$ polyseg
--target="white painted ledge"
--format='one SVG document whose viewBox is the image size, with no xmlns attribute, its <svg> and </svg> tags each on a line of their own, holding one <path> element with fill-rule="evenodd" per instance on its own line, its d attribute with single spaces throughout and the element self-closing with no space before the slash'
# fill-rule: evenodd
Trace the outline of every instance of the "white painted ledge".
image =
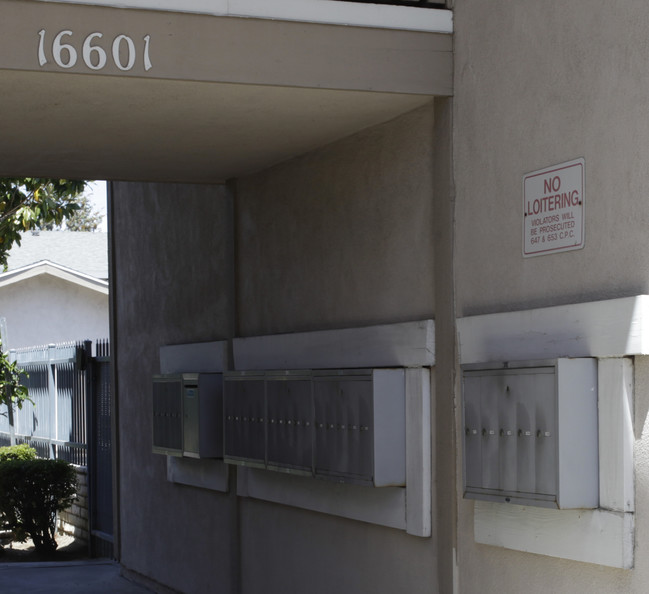
<svg viewBox="0 0 649 594">
<path fill-rule="evenodd" d="M 214 460 L 206 459 L 204 460 L 171 456 L 167 456 L 167 480 L 174 483 L 197 487 L 227 493 L 229 489 L 229 477 L 228 466 L 220 460 Z"/>
<path fill-rule="evenodd" d="M 458 329 L 460 348 L 461 364 L 497 361 L 544 359 L 564 357 L 618 357 L 649 354 L 649 295 L 512 312 L 466 317 L 458 320 Z"/>
<path fill-rule="evenodd" d="M 344 484 L 256 469 L 239 467 L 237 475 L 237 496 L 249 497 L 352 519 L 402 530 L 406 530 L 406 489 L 399 487 L 374 488 L 350 484 Z"/>
<path fill-rule="evenodd" d="M 91 5 L 133 9 L 191 13 L 220 16 L 242 17 L 339 25 L 406 30 L 451 34 L 453 30 L 452 12 L 448 10 L 333 1 L 328 0 L 139 0 L 36 0 L 43 2 L 52 2 Z"/>
<path fill-rule="evenodd" d="M 228 341 L 209 342 L 162 346 L 159 351 L 161 373 L 165 374 L 174 373 L 221 373 L 228 369 Z"/>
<path fill-rule="evenodd" d="M 560 558 L 626 569 L 633 568 L 633 548 L 634 514 L 614 512 L 603 510 L 557 510 L 475 501 L 474 518 L 475 542 L 499 546 L 506 548 Z"/>
<path fill-rule="evenodd" d="M 234 370 L 368 368 L 385 367 L 432 367 L 435 363 L 434 320 L 419 321 L 357 328 L 273 335 L 233 339 Z"/>
</svg>

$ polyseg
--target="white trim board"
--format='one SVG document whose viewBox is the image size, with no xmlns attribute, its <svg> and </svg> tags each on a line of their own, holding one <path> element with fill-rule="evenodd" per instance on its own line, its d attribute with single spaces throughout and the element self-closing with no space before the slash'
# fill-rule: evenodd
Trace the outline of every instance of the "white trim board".
<svg viewBox="0 0 649 594">
<path fill-rule="evenodd" d="M 474 520 L 475 542 L 499 546 L 514 550 L 626 569 L 633 568 L 633 548 L 634 514 L 595 510 L 557 510 L 475 501 Z"/>
<path fill-rule="evenodd" d="M 453 33 L 453 16 L 450 10 L 345 2 L 334 3 L 330 0 L 239 0 L 36 0 L 43 2 L 54 2 L 145 10 L 192 13 L 219 16 L 241 17 L 378 28 L 440 33 L 447 34 Z"/>
<path fill-rule="evenodd" d="M 237 474 L 237 495 L 258 499 L 385 526 L 406 531 L 406 489 L 401 487 L 391 487 L 375 488 L 350 484 L 344 484 L 250 468 L 239 467 Z"/>
<path fill-rule="evenodd" d="M 209 342 L 174 345 L 167 345 L 160 347 L 159 352 L 161 373 L 218 373 L 228 370 L 228 344 L 226 340 Z"/>
<path fill-rule="evenodd" d="M 435 365 L 435 329 L 433 320 L 411 322 L 355 328 L 273 335 L 245 338 L 234 338 L 234 370 L 368 368 L 385 367 L 429 367 Z"/>
<path fill-rule="evenodd" d="M 462 364 L 497 361 L 545 359 L 564 357 L 618 357 L 649 354 L 649 295 L 641 295 L 632 297 L 520 311 L 465 317 L 458 320 L 460 358 Z"/>
</svg>

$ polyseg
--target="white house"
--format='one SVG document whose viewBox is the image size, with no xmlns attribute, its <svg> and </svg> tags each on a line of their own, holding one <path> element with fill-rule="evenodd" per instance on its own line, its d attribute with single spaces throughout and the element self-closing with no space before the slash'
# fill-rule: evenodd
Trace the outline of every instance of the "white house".
<svg viewBox="0 0 649 594">
<path fill-rule="evenodd" d="M 107 234 L 103 233 L 56 231 L 42 231 L 25 234 L 20 245 L 13 246 L 8 259 L 8 270 L 0 275 L 0 316 L 5 319 L 6 340 L 5 348 L 16 348 L 54 343 L 107 337 L 109 332 L 108 313 L 108 273 Z"/>
</svg>

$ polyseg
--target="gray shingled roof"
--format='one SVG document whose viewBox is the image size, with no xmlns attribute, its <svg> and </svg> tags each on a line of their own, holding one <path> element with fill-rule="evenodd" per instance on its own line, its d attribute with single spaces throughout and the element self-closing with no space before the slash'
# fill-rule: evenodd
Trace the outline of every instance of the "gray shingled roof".
<svg viewBox="0 0 649 594">
<path fill-rule="evenodd" d="M 30 232 L 23 234 L 20 246 L 14 245 L 9 254 L 8 261 L 8 271 L 20 268 L 45 260 L 55 263 L 96 278 L 108 280 L 108 234 L 101 232 L 42 231 L 41 231 L 37 235 Z"/>
</svg>

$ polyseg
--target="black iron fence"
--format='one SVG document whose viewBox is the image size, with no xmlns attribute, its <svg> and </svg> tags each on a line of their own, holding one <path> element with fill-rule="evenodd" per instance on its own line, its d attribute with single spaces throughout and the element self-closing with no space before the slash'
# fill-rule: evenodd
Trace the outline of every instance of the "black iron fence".
<svg viewBox="0 0 649 594">
<path fill-rule="evenodd" d="M 99 340 L 93 345 L 91 341 L 68 343 L 12 350 L 9 356 L 24 372 L 22 380 L 33 403 L 25 403 L 21 410 L 11 410 L 5 405 L 0 405 L 0 446 L 26 443 L 35 448 L 41 457 L 62 459 L 88 469 L 88 511 L 91 552 L 98 556 L 112 556 L 113 517 L 112 512 L 112 439 L 111 416 L 112 403 L 110 346 L 108 340 Z"/>
</svg>

